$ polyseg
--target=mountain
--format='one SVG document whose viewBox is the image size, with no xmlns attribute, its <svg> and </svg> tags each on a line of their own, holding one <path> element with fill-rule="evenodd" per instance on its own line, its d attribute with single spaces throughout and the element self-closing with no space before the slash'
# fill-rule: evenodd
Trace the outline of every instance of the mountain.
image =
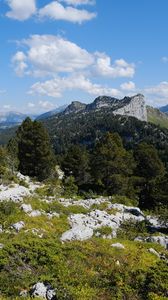
<svg viewBox="0 0 168 300">
<path fill-rule="evenodd" d="M 168 105 L 164 106 L 159 108 L 160 111 L 168 114 Z"/>
<path fill-rule="evenodd" d="M 28 116 L 27 114 L 23 114 L 18 112 L 14 112 L 13 111 L 9 112 L 0 112 L 0 129 L 12 127 L 18 125 L 22 123 L 24 119 Z M 36 116 L 30 115 L 29 115 L 33 120 L 35 117 Z"/>
<path fill-rule="evenodd" d="M 144 95 L 138 94 L 132 97 L 124 97 L 123 99 L 119 100 L 119 99 L 107 96 L 102 96 L 98 97 L 90 104 L 85 104 L 77 101 L 73 102 L 67 107 L 63 113 L 65 115 L 72 113 L 84 112 L 83 113 L 90 111 L 96 111 L 104 109 L 110 109 L 113 113 L 115 115 L 123 115 L 135 117 L 140 120 L 143 121 L 147 121 L 147 114 L 146 107 L 144 99 Z"/>
<path fill-rule="evenodd" d="M 95 142 L 101 138 L 108 131 L 112 132 L 116 132 L 122 137 L 124 145 L 127 149 L 133 149 L 138 143 L 143 141 L 154 145 L 158 150 L 161 157 L 165 160 L 168 154 L 168 129 L 159 127 L 157 125 L 140 120 L 134 117 L 118 115 L 114 115 L 112 108 L 108 107 L 96 110 L 80 111 L 67 114 L 62 113 L 51 117 L 42 121 L 49 133 L 53 147 L 56 153 L 59 154 L 65 153 L 70 146 L 76 144 L 84 145 L 86 148 L 90 149 L 94 147 Z"/>
<path fill-rule="evenodd" d="M 66 109 L 67 105 L 62 105 L 64 106 L 61 106 L 51 111 L 49 111 L 40 115 L 35 119 L 37 120 L 42 120 L 50 117 L 54 115 L 62 112 Z"/>
<path fill-rule="evenodd" d="M 160 127 L 167 128 L 168 128 L 168 115 L 165 113 L 160 111 L 160 109 L 154 108 L 150 106 L 147 106 L 147 118 L 148 122 L 150 122 L 160 126 Z"/>
</svg>

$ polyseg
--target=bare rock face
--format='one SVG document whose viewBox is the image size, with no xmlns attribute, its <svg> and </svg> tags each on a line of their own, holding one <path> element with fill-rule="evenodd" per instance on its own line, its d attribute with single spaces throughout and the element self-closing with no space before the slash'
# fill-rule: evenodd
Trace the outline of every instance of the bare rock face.
<svg viewBox="0 0 168 300">
<path fill-rule="evenodd" d="M 138 94 L 132 97 L 124 97 L 123 99 L 119 100 L 119 99 L 107 96 L 100 96 L 95 99 L 92 103 L 86 105 L 86 104 L 76 101 L 72 102 L 65 110 L 63 114 L 77 113 L 79 112 L 83 113 L 96 110 L 95 111 L 103 109 L 111 109 L 112 113 L 115 115 L 120 114 L 118 115 L 123 115 L 135 117 L 140 120 L 143 121 L 147 121 L 147 111 L 145 103 L 144 97 L 142 94 Z"/>
<path fill-rule="evenodd" d="M 132 97 L 126 97 L 122 100 L 120 100 L 124 103 L 125 101 L 125 105 L 124 105 L 120 108 L 116 109 L 114 112 L 114 114 L 118 114 L 130 116 L 136 117 L 138 119 L 142 121 L 147 121 L 147 111 L 145 103 L 144 96 L 140 94 L 138 94 Z"/>
</svg>

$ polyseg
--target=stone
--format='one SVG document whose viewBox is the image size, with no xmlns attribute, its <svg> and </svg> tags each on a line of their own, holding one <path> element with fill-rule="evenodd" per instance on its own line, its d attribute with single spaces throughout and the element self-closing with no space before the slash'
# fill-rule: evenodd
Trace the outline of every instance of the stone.
<svg viewBox="0 0 168 300">
<path fill-rule="evenodd" d="M 81 226 L 79 225 L 77 226 L 76 226 L 69 230 L 64 233 L 63 234 L 61 238 L 61 241 L 68 241 L 77 240 L 81 241 L 86 240 L 92 237 L 94 232 L 92 231 L 94 230 L 85 226 Z"/>
<path fill-rule="evenodd" d="M 26 290 L 22 290 L 19 294 L 19 296 L 23 298 L 27 298 L 28 296 L 28 291 Z"/>
<path fill-rule="evenodd" d="M 39 282 L 35 284 L 30 291 L 30 296 L 34 298 L 36 297 L 39 298 L 49 300 L 54 300 L 58 299 L 56 297 L 56 293 L 54 289 L 52 288 L 50 284 L 44 284 L 43 282 Z"/>
<path fill-rule="evenodd" d="M 0 250 L 4 248 L 4 244 L 0 243 Z"/>
<path fill-rule="evenodd" d="M 36 217 L 41 216 L 42 212 L 41 214 L 41 211 L 37 210 L 34 210 L 30 212 L 29 215 L 31 217 Z"/>
<path fill-rule="evenodd" d="M 22 210 L 26 213 L 32 212 L 32 208 L 30 204 L 22 204 L 21 207 Z"/>
<path fill-rule="evenodd" d="M 11 225 L 11 228 L 15 229 L 18 233 L 25 225 L 26 224 L 22 221 L 20 221 L 16 223 Z"/>
<path fill-rule="evenodd" d="M 3 233 L 3 227 L 4 226 L 0 225 L 0 233 Z"/>
<path fill-rule="evenodd" d="M 56 300 L 56 293 L 54 289 L 51 288 L 47 290 L 46 296 L 47 300 Z"/>
<path fill-rule="evenodd" d="M 153 248 L 149 248 L 148 251 L 153 254 L 159 258 L 160 258 L 160 254 L 154 249 Z"/>
<path fill-rule="evenodd" d="M 140 237 L 140 236 L 134 239 L 134 241 L 145 242 L 153 243 L 157 243 L 164 247 L 164 248 L 168 249 L 168 236 L 164 235 L 156 236 L 151 236 L 153 235 L 146 237 Z"/>
<path fill-rule="evenodd" d="M 120 249 L 125 249 L 125 246 L 120 243 L 113 243 L 115 244 L 111 244 L 112 247 Z"/>
<path fill-rule="evenodd" d="M 30 190 L 27 188 L 26 187 L 15 184 L 16 185 L 12 186 L 13 187 L 8 186 L 0 192 L 0 201 L 12 201 L 17 203 L 18 202 L 22 201 L 25 196 L 30 196 Z"/>
<path fill-rule="evenodd" d="M 61 215 L 55 212 L 51 212 L 46 214 L 48 218 L 49 219 L 53 219 L 51 218 L 55 217 L 59 218 L 60 216 Z"/>
<path fill-rule="evenodd" d="M 148 242 L 154 243 L 158 243 L 165 248 L 168 249 L 168 236 L 149 236 L 151 237 L 147 237 L 145 240 Z"/>
<path fill-rule="evenodd" d="M 48 299 L 46 297 L 47 290 L 47 286 L 46 285 L 45 286 L 43 282 L 39 282 L 35 284 L 30 291 L 31 298 L 32 297 L 40 297 L 44 299 Z"/>
</svg>

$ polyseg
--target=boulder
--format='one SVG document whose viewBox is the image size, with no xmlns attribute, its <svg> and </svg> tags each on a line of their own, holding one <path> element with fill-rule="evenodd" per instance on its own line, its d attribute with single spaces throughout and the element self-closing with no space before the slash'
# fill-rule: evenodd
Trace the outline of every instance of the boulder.
<svg viewBox="0 0 168 300">
<path fill-rule="evenodd" d="M 168 236 L 149 236 L 151 237 L 147 237 L 145 240 L 148 242 L 154 243 L 158 243 L 165 248 L 168 249 Z"/>
<path fill-rule="evenodd" d="M 32 212 L 32 208 L 30 204 L 22 204 L 21 206 L 21 210 L 22 210 L 26 213 L 28 213 Z"/>
<path fill-rule="evenodd" d="M 68 241 L 77 240 L 81 241 L 86 240 L 92 237 L 93 235 L 93 229 L 85 226 L 78 226 L 80 225 L 76 226 L 69 230 L 64 233 L 63 234 L 61 238 L 61 241 Z"/>
<path fill-rule="evenodd" d="M 0 250 L 4 248 L 4 244 L 0 243 Z"/>
<path fill-rule="evenodd" d="M 159 258 L 160 258 L 160 254 L 154 249 L 153 248 L 149 248 L 148 251 L 153 254 Z"/>
<path fill-rule="evenodd" d="M 39 282 L 35 284 L 30 291 L 30 296 L 34 298 L 36 297 L 39 298 L 49 300 L 54 300 L 58 299 L 56 297 L 56 293 L 54 289 L 49 285 L 51 284 L 46 284 L 42 282 Z"/>
<path fill-rule="evenodd" d="M 120 249 L 125 249 L 125 246 L 123 244 L 119 243 L 115 243 L 111 245 L 112 247 Z"/>
<path fill-rule="evenodd" d="M 25 225 L 26 224 L 22 221 L 20 221 L 16 223 L 11 225 L 11 228 L 15 229 L 18 233 Z"/>
<path fill-rule="evenodd" d="M 31 217 L 36 217 L 41 216 L 42 212 L 41 214 L 41 211 L 37 210 L 34 210 L 30 212 L 29 215 Z"/>
</svg>

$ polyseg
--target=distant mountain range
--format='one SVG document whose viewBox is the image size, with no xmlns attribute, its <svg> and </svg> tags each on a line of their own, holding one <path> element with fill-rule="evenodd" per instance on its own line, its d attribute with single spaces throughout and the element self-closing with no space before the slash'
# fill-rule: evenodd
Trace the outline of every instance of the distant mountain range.
<svg viewBox="0 0 168 300">
<path fill-rule="evenodd" d="M 51 111 L 49 111 L 43 114 L 39 115 L 36 119 L 37 120 L 41 120 L 51 117 L 56 114 L 60 113 L 64 111 L 68 105 L 65 105 L 61 106 Z"/>
<path fill-rule="evenodd" d="M 159 108 L 160 111 L 164 113 L 168 114 L 168 105 L 166 105 L 164 106 Z"/>
<path fill-rule="evenodd" d="M 20 125 L 23 121 L 28 115 L 24 114 L 18 112 L 14 112 L 12 111 L 10 112 L 0 112 L 0 129 L 13 127 L 14 126 Z M 35 119 L 36 116 L 32 115 L 29 115 L 32 119 Z"/>
<path fill-rule="evenodd" d="M 81 113 L 85 113 L 89 111 L 96 111 L 104 109 L 110 109 L 114 115 L 119 115 L 132 116 L 142 121 L 146 121 L 168 128 L 168 105 L 165 106 L 158 109 L 145 105 L 144 96 L 140 94 L 130 97 L 125 97 L 120 100 L 112 97 L 104 96 L 97 97 L 92 103 L 88 104 L 82 103 L 78 101 L 74 101 L 69 105 L 64 105 L 59 107 L 55 109 L 42 114 L 38 116 L 25 114 L 17 112 L 12 112 L 14 111 L 3 113 L 5 112 L 0 112 L 0 129 L 11 128 L 20 125 L 24 119 L 28 116 L 34 119 L 43 121 L 59 114 L 64 115 L 81 112 Z"/>
</svg>

